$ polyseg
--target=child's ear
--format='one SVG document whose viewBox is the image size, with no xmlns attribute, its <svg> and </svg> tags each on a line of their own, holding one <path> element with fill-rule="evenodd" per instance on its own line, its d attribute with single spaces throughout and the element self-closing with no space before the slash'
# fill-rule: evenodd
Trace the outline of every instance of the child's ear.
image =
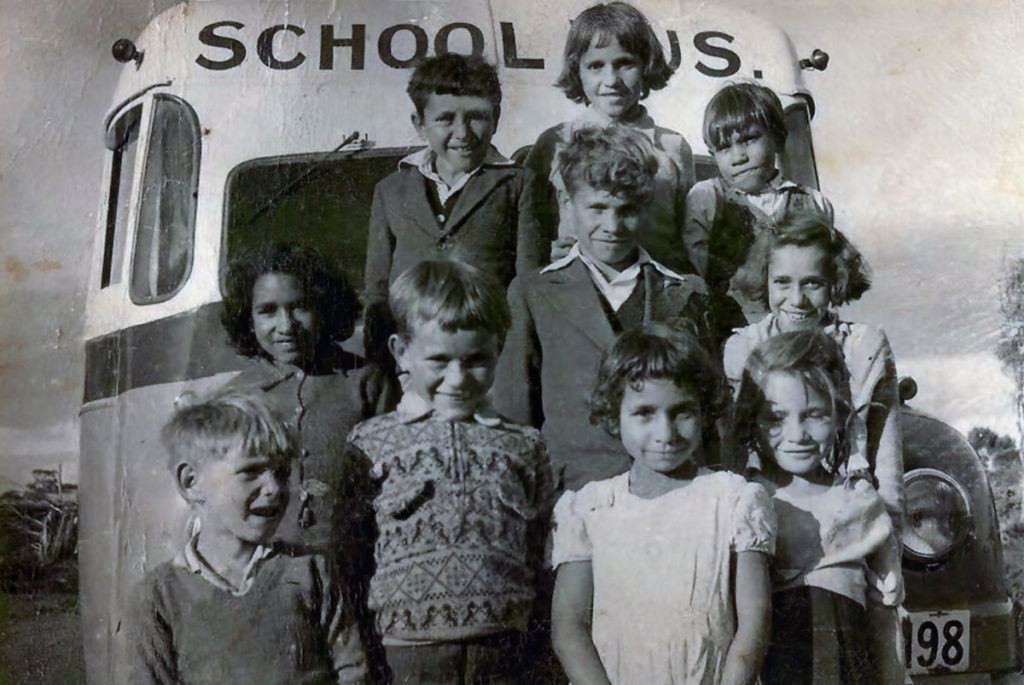
<svg viewBox="0 0 1024 685">
<path fill-rule="evenodd" d="M 182 463 L 177 466 L 175 473 L 177 486 L 183 498 L 190 503 L 197 503 L 202 501 L 202 497 L 198 487 L 198 475 L 193 465 L 186 463 Z"/>
<path fill-rule="evenodd" d="M 406 341 L 398 334 L 391 334 L 388 339 L 388 347 L 395 361 L 399 371 L 405 371 L 402 368 L 401 359 L 405 352 L 407 347 Z"/>
<path fill-rule="evenodd" d="M 410 116 L 412 124 L 420 137 L 424 138 L 423 130 L 424 122 L 423 116 L 417 111 L 413 111 Z"/>
</svg>

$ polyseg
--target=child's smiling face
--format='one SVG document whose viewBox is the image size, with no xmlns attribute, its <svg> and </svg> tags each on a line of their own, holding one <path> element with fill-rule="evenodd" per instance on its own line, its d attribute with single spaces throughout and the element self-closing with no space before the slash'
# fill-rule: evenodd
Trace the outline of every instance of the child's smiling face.
<svg viewBox="0 0 1024 685">
<path fill-rule="evenodd" d="M 617 120 L 630 113 L 642 97 L 643 91 L 643 66 L 637 56 L 625 50 L 614 36 L 603 40 L 601 36 L 595 36 L 587 50 L 582 55 L 579 62 L 579 78 L 587 101 L 594 107 L 612 119 Z M 597 43 L 608 43 L 598 48 Z"/>
<path fill-rule="evenodd" d="M 786 472 L 800 476 L 808 476 L 814 473 L 831 451 L 836 437 L 835 411 L 831 397 L 824 395 L 812 388 L 798 374 L 782 371 L 775 371 L 767 374 L 760 385 L 764 401 L 758 416 L 758 427 L 763 447 L 769 450 L 778 466 Z"/>
<path fill-rule="evenodd" d="M 594 187 L 580 180 L 570 192 L 570 199 L 576 236 L 580 249 L 587 257 L 620 271 L 636 260 L 638 242 L 636 234 L 640 224 L 640 209 L 633 200 Z"/>
<path fill-rule="evenodd" d="M 443 180 L 454 182 L 458 177 L 475 169 L 482 163 L 487 153 L 497 125 L 497 111 L 490 99 L 479 96 L 441 94 L 433 93 L 429 97 L 422 113 L 413 113 L 412 121 L 419 134 L 435 155 L 436 170 Z"/>
<path fill-rule="evenodd" d="M 252 310 L 252 322 L 254 334 L 260 347 L 273 362 L 281 364 L 302 364 L 313 357 L 320 332 L 320 316 L 306 296 L 298 279 L 289 273 L 269 272 L 258 276 L 253 287 Z"/>
<path fill-rule="evenodd" d="M 723 141 L 722 145 L 712 152 L 723 179 L 732 186 L 749 193 L 757 192 L 763 190 L 776 174 L 775 161 L 778 150 L 775 142 L 759 124 L 753 124 L 744 130 L 733 132 L 728 140 Z"/>
<path fill-rule="evenodd" d="M 415 394 L 433 409 L 435 417 L 445 420 L 458 420 L 470 418 L 481 408 L 493 381 L 494 372 L 501 346 L 497 337 L 492 333 L 475 330 L 444 330 L 436 320 L 415 323 L 407 337 L 392 335 L 389 343 L 399 367 L 407 376 L 403 383 L 403 392 Z"/>
<path fill-rule="evenodd" d="M 634 461 L 634 467 L 663 474 L 671 474 L 690 462 L 699 454 L 702 448 L 702 416 L 699 397 L 689 388 L 680 386 L 673 381 L 664 379 L 648 379 L 636 388 L 626 384 L 620 406 L 619 433 L 623 446 Z"/>
<path fill-rule="evenodd" d="M 824 250 L 818 245 L 799 246 L 795 245 L 779 245 L 771 251 L 767 272 L 769 309 L 774 316 L 780 331 L 786 332 L 804 329 L 811 329 L 821 326 L 831 302 L 832 281 L 826 265 L 827 259 Z"/>
<path fill-rule="evenodd" d="M 202 523 L 202 534 L 210 543 L 214 540 L 233 540 L 252 546 L 269 542 L 285 511 L 288 499 L 288 464 L 265 456 L 246 453 L 240 437 L 230 441 L 234 444 L 210 446 L 221 453 L 204 456 L 192 469 L 190 483 L 187 479 L 182 485 L 188 499 L 198 509 Z"/>
</svg>

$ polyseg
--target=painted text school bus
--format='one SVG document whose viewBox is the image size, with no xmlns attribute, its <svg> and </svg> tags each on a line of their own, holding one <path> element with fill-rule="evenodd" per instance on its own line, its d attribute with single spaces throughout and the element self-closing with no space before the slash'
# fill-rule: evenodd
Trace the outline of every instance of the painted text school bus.
<svg viewBox="0 0 1024 685">
<path fill-rule="evenodd" d="M 86 380 L 81 419 L 81 604 L 89 682 L 125 681 L 121 622 L 126 594 L 148 569 L 174 555 L 183 542 L 186 511 L 167 472 L 158 434 L 180 392 L 201 393 L 225 383 L 242 364 L 226 345 L 219 321 L 222 275 L 227 259 L 258 242 L 286 240 L 315 246 L 342 265 L 350 282 L 361 284 L 369 210 L 374 184 L 421 144 L 409 119 L 411 107 L 405 92 L 410 67 L 422 56 L 448 51 L 481 54 L 498 66 L 504 94 L 495 145 L 508 156 L 532 143 L 543 129 L 573 116 L 577 108 L 554 88 L 569 20 L 592 2 L 549 3 L 542 0 L 351 0 L 341 4 L 307 0 L 216 0 L 181 4 L 156 17 L 137 39 L 117 41 L 113 54 L 126 64 L 105 123 L 107 153 L 85 328 Z M 756 79 L 781 94 L 790 131 L 783 160 L 785 175 L 802 184 L 818 186 L 811 135 L 814 101 L 804 84 L 804 72 L 825 66 L 828 55 L 808 48 L 802 59 L 784 32 L 751 15 L 677 0 L 645 0 L 634 3 L 650 18 L 677 72 L 667 87 L 644 101 L 656 121 L 683 134 L 699 154 L 703 105 L 729 79 Z M 987 650 L 976 652 L 976 630 L 959 638 L 969 659 L 936 659 L 920 669 L 987 672 Z M 980 543 L 991 555 L 982 560 L 1001 578 L 997 535 Z M 716 173 L 710 156 L 697 154 L 698 179 Z M 1016 649 L 999 652 L 998 669 L 1009 670 L 1016 665 Z M 1006 601 L 1002 584 L 985 601 Z M 971 628 L 975 617 L 957 614 Z"/>
</svg>

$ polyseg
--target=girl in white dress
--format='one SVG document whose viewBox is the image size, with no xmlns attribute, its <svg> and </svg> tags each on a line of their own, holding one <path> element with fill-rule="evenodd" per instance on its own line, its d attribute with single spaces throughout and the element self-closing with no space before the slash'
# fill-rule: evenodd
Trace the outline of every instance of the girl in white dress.
<svg viewBox="0 0 1024 685">
<path fill-rule="evenodd" d="M 765 489 L 733 473 L 708 471 L 705 458 L 724 395 L 721 376 L 693 334 L 661 324 L 651 324 L 623 334 L 603 361 L 591 400 L 592 418 L 621 439 L 633 462 L 628 473 L 588 484 L 577 492 L 565 492 L 554 510 L 553 563 L 557 570 L 552 611 L 554 648 L 573 683 L 733 684 L 755 682 L 767 643 L 770 590 L 767 558 L 774 552 L 775 518 Z"/>
<path fill-rule="evenodd" d="M 772 494 L 779 531 L 772 567 L 772 637 L 762 676 L 765 685 L 799 685 L 903 683 L 904 675 L 896 650 L 895 608 L 903 598 L 900 561 L 894 529 L 883 500 L 866 477 L 835 478 L 834 474 L 851 452 L 846 430 L 851 413 L 849 383 L 841 348 L 829 335 L 817 330 L 800 330 L 774 335 L 751 352 L 743 374 L 733 420 L 732 434 L 760 458 L 760 480 Z"/>
</svg>

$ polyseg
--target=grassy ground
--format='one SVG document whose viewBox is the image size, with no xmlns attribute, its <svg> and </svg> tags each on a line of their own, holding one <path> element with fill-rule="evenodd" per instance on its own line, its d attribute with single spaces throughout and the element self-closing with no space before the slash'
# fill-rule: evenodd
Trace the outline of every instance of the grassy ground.
<svg viewBox="0 0 1024 685">
<path fill-rule="evenodd" d="M 84 667 L 77 595 L 68 594 L 18 594 L 14 595 L 0 595 L 0 685 L 72 684 L 84 682 Z"/>
</svg>

